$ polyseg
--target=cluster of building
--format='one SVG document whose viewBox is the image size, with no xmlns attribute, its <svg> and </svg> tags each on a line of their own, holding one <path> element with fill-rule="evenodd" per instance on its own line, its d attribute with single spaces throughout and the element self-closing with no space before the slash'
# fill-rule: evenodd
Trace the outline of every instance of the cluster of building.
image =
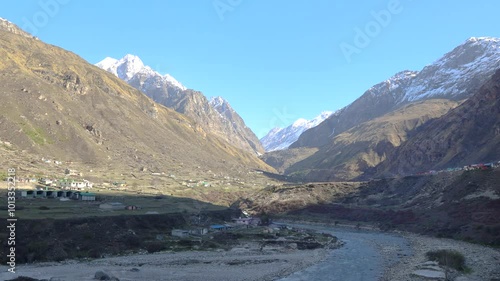
<svg viewBox="0 0 500 281">
<path fill-rule="evenodd" d="M 253 217 L 249 217 L 243 218 L 233 218 L 231 223 L 219 224 L 213 224 L 207 227 L 199 226 L 193 227 L 189 229 L 174 229 L 171 231 L 171 235 L 177 237 L 201 236 L 206 234 L 210 231 L 220 231 L 229 230 L 237 228 L 244 228 L 255 227 L 261 225 L 261 221 L 260 218 Z"/>
<path fill-rule="evenodd" d="M 37 181 L 40 185 L 47 187 L 45 188 L 50 187 L 59 188 L 67 190 L 81 191 L 94 188 L 93 187 L 93 183 L 89 181 L 84 179 L 80 180 L 70 179 L 67 178 L 61 179 L 42 178 Z M 44 187 L 40 187 L 38 188 L 42 188 Z"/>
<path fill-rule="evenodd" d="M 489 170 L 494 169 L 500 167 L 500 161 L 496 162 L 484 163 L 474 164 L 473 164 L 462 167 L 449 168 L 441 170 L 433 170 L 417 173 L 417 175 L 435 175 L 440 173 L 449 172 L 463 171 L 484 170 Z"/>
<path fill-rule="evenodd" d="M 18 195 L 23 198 L 58 198 L 62 200 L 67 200 L 96 201 L 96 194 L 87 191 L 93 188 L 93 183 L 84 179 L 73 179 L 68 176 L 75 176 L 79 174 L 74 170 L 66 169 L 65 172 L 66 178 L 58 179 L 47 177 L 38 179 L 35 177 L 20 177 L 16 178 L 16 182 L 21 183 L 26 183 L 37 184 L 36 188 L 32 190 L 22 190 L 18 192 Z"/>
<path fill-rule="evenodd" d="M 93 193 L 76 191 L 66 190 L 25 190 L 20 192 L 20 196 L 23 198 L 52 198 L 69 199 L 85 201 L 95 201 L 97 196 Z"/>
</svg>

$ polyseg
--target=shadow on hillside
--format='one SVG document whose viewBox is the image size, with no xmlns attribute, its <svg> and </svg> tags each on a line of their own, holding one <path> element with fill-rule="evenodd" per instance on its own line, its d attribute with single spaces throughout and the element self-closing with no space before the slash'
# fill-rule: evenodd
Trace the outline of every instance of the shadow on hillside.
<svg viewBox="0 0 500 281">
<path fill-rule="evenodd" d="M 171 239 L 171 231 L 175 228 L 201 229 L 208 228 L 212 224 L 227 222 L 241 214 L 240 210 L 211 204 L 187 198 L 177 198 L 169 196 L 128 196 L 120 196 L 97 198 L 104 201 L 87 202 L 74 200 L 64 201 L 53 198 L 49 199 L 43 198 L 24 199 L 19 198 L 16 203 L 18 218 L 15 231 L 16 235 L 16 263 L 28 263 L 44 261 L 59 261 L 67 259 L 94 258 L 141 251 L 154 252 L 167 249 Z M 0 239 L 2 245 L 0 249 L 1 262 L 6 263 L 8 232 L 0 232 Z M 133 210 L 126 210 L 127 206 Z"/>
<path fill-rule="evenodd" d="M 277 190 L 277 196 L 289 199 L 282 204 L 274 202 L 254 202 L 254 208 L 265 209 L 269 214 L 278 209 L 286 210 L 287 216 L 308 220 L 317 220 L 330 223 L 341 222 L 348 222 L 372 225 L 384 230 L 391 230 L 398 229 L 432 236 L 456 239 L 500 247 L 500 200 L 496 194 L 500 194 L 500 169 L 483 171 L 469 171 L 457 173 L 447 173 L 430 176 L 410 176 L 399 178 L 374 180 L 364 183 L 357 189 L 352 188 L 352 192 L 341 193 L 329 203 L 323 203 L 310 194 L 320 194 L 334 188 L 336 183 L 324 184 L 311 183 L 291 188 Z M 314 201 L 307 202 L 307 197 Z M 275 198 L 267 194 L 268 198 Z"/>
<path fill-rule="evenodd" d="M 272 179 L 285 182 L 295 183 L 299 183 L 300 181 L 296 179 L 289 177 L 285 175 L 274 173 L 269 172 L 262 170 L 257 170 L 255 171 L 260 172 L 265 176 Z"/>
</svg>

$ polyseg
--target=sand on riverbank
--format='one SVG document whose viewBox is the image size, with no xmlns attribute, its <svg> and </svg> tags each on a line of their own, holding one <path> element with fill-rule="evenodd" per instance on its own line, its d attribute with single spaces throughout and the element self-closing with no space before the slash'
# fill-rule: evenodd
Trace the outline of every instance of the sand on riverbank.
<svg viewBox="0 0 500 281">
<path fill-rule="evenodd" d="M 115 276 L 121 281 L 144 280 L 152 281 L 175 280 L 206 281 L 215 280 L 220 281 L 225 280 L 229 281 L 244 280 L 275 280 L 295 272 L 322 260 L 330 249 L 305 250 L 269 251 L 256 251 L 240 248 L 234 251 L 222 252 L 191 252 L 163 253 L 127 256 L 99 259 L 86 262 L 69 261 L 58 263 L 44 263 L 28 265 L 19 265 L 16 269 L 16 274 L 7 272 L 7 267 L 1 266 L 0 280 L 12 279 L 18 276 L 27 276 L 40 279 L 56 280 L 60 281 L 65 280 L 71 281 L 78 280 L 94 280 L 94 274 L 100 270 Z"/>
</svg>

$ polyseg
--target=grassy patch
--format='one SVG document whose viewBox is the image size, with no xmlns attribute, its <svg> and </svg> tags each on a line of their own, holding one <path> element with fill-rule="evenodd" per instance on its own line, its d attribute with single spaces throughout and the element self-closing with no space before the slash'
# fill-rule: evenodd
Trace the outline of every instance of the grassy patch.
<svg viewBox="0 0 500 281">
<path fill-rule="evenodd" d="M 7 179 L 8 175 L 6 171 L 1 170 L 0 173 L 0 181 L 5 181 Z"/>
<path fill-rule="evenodd" d="M 453 250 L 438 250 L 434 251 L 430 251 L 426 253 L 428 259 L 433 261 L 437 261 L 440 265 L 445 266 L 464 272 L 470 271 L 465 264 L 465 258 L 460 252 Z"/>
<path fill-rule="evenodd" d="M 23 128 L 23 130 L 28 137 L 34 142 L 35 142 L 36 144 L 43 145 L 47 143 L 49 144 L 53 142 L 52 141 L 48 139 L 40 128 L 33 127 L 27 126 L 29 125 L 24 125 Z"/>
</svg>

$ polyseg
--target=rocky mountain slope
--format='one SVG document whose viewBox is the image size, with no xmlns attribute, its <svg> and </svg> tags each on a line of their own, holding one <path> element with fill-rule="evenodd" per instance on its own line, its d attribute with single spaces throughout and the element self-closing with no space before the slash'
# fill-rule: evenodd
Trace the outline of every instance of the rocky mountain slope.
<svg viewBox="0 0 500 281">
<path fill-rule="evenodd" d="M 480 37 L 478 38 L 471 38 L 435 62 L 425 67 L 420 71 L 403 71 L 385 81 L 374 86 L 368 90 L 358 99 L 332 116 L 316 127 L 304 132 L 295 143 L 290 146 L 291 148 L 300 147 L 319 147 L 326 144 L 337 135 L 361 123 L 383 115 L 414 101 L 436 98 L 450 99 L 457 101 L 467 98 L 481 86 L 500 66 L 500 38 Z"/>
<path fill-rule="evenodd" d="M 293 156 L 292 160 L 283 159 L 287 157 L 278 152 L 262 159 L 273 165 L 281 163 L 287 166 L 273 166 L 278 170 L 284 170 L 286 174 L 290 174 L 310 180 L 350 180 L 377 166 L 396 147 L 402 144 L 413 131 L 428 120 L 440 117 L 459 102 L 473 95 L 491 76 L 500 65 L 500 39 L 490 38 L 471 38 L 437 61 L 419 72 L 411 71 L 403 71 L 387 80 L 372 87 L 350 105 L 338 111 L 319 125 L 304 132 L 288 149 L 306 148 L 316 148 L 317 152 L 311 154 L 312 149 L 286 153 Z"/>
<path fill-rule="evenodd" d="M 221 116 L 227 132 L 231 131 L 233 133 L 229 133 L 231 144 L 233 140 L 234 141 L 240 144 L 242 148 L 248 149 L 248 145 L 252 149 L 250 150 L 255 152 L 260 155 L 265 151 L 257 137 L 249 127 L 247 127 L 244 121 L 241 117 L 231 106 L 228 101 L 220 97 L 214 97 L 209 100 L 209 103 Z"/>
<path fill-rule="evenodd" d="M 267 135 L 260 139 L 261 142 L 267 152 L 278 150 L 282 150 L 287 148 L 298 139 L 301 134 L 305 131 L 318 125 L 334 113 L 329 111 L 324 111 L 318 116 L 312 120 L 308 120 L 301 118 L 297 120 L 292 124 L 285 128 L 273 128 Z"/>
<path fill-rule="evenodd" d="M 166 170 L 191 171 L 199 167 L 214 171 L 227 171 L 229 166 L 235 169 L 268 169 L 268 167 L 253 154 L 242 151 L 216 136 L 189 118 L 157 103 L 111 74 L 94 66 L 72 53 L 32 38 L 0 29 L 0 94 L 2 101 L 0 105 L 0 139 L 9 145 L 10 150 L 57 159 L 61 161 L 85 163 L 85 167 L 111 167 L 130 170 L 145 167 L 151 170 Z"/>
<path fill-rule="evenodd" d="M 8 31 L 9 32 L 23 36 L 28 38 L 37 39 L 37 38 L 28 33 L 21 29 L 19 27 L 7 20 L 2 18 L 0 18 L 0 30 Z"/>
<path fill-rule="evenodd" d="M 131 55 L 127 55 L 120 59 L 106 58 L 95 65 L 110 72 L 121 79 L 125 81 L 135 88 L 140 90 L 155 101 L 191 118 L 202 128 L 241 149 L 259 154 L 265 152 L 256 135 L 246 126 L 243 120 L 230 106 L 228 102 L 219 98 L 214 101 L 210 101 L 199 91 L 188 89 L 168 74 L 162 75 L 143 64 L 139 57 Z"/>
<path fill-rule="evenodd" d="M 477 163 L 485 163 L 500 160 L 500 68 L 474 95 L 458 107 L 441 117 L 430 121 L 414 132 L 411 138 L 389 154 L 384 162 L 377 168 L 379 174 L 410 174 L 422 171 L 435 170 L 456 167 Z"/>
<path fill-rule="evenodd" d="M 458 105 L 457 102 L 439 99 L 433 99 L 413 103 L 385 115 L 363 123 L 348 130 L 334 137 L 330 143 L 319 148 L 316 153 L 292 165 L 285 170 L 285 174 L 310 181 L 323 181 L 346 180 L 358 177 L 367 170 L 376 166 L 386 158 L 386 154 L 406 141 L 410 132 L 433 118 L 439 117 Z"/>
</svg>

